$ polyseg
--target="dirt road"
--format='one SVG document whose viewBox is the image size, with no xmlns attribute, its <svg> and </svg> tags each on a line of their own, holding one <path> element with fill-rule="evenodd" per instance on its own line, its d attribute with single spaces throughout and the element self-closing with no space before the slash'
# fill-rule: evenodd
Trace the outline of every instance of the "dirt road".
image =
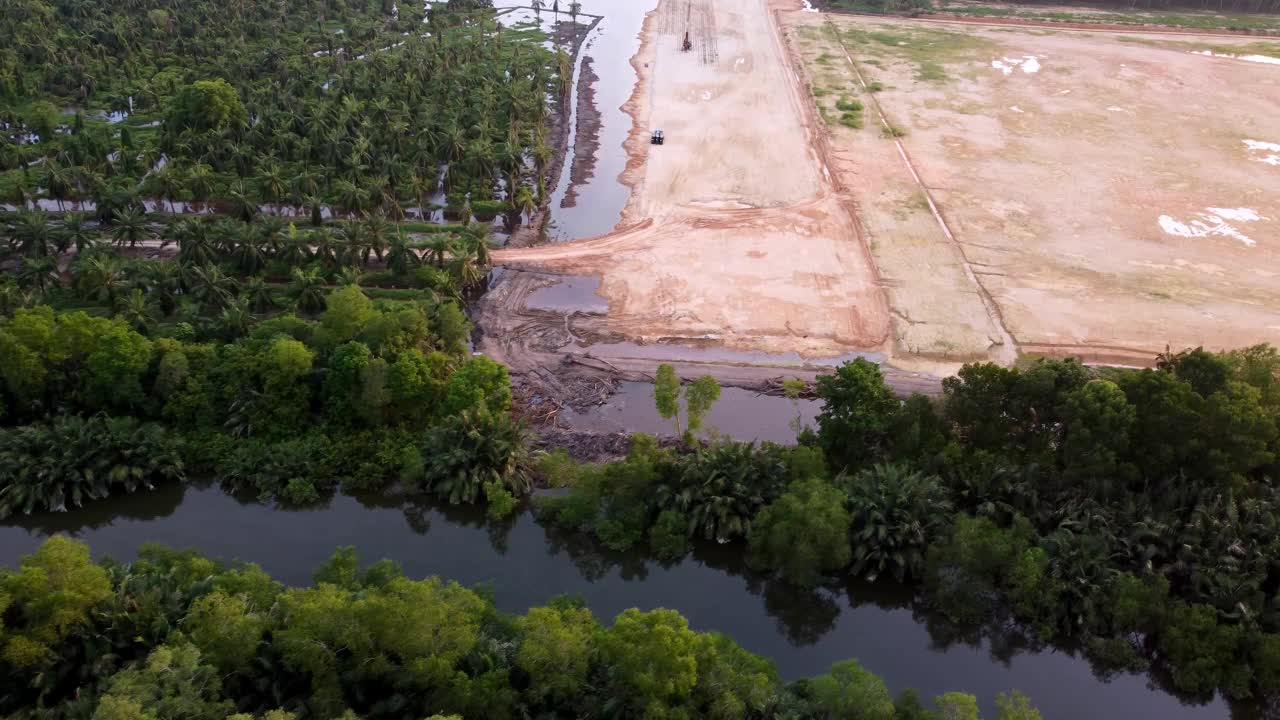
<svg viewBox="0 0 1280 720">
<path fill-rule="evenodd" d="M 888 306 L 848 200 L 829 170 L 816 114 L 781 39 L 774 11 L 798 7 L 799 3 L 782 0 L 663 0 L 646 21 L 643 46 L 634 61 L 640 80 L 627 108 L 634 120 L 625 179 L 634 190 L 618 231 L 604 237 L 546 247 L 494 252 L 495 264 L 600 276 L 609 311 L 605 326 L 641 342 L 710 341 L 735 349 L 831 357 L 883 346 L 888 336 Z M 668 141 L 661 147 L 647 144 L 651 129 L 663 129 Z M 687 31 L 694 47 L 689 53 L 679 49 Z"/>
</svg>

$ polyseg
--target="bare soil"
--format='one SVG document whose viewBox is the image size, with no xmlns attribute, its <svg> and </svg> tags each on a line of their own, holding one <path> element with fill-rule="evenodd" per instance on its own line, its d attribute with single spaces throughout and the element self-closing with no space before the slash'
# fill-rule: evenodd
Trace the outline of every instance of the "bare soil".
<svg viewBox="0 0 1280 720">
<path fill-rule="evenodd" d="M 1069 354 L 1100 362 L 1146 363 L 1165 346 L 1227 348 L 1280 340 L 1280 167 L 1263 162 L 1243 141 L 1280 142 L 1280 66 L 1193 54 L 1208 49 L 1245 55 L 1258 47 L 1242 40 L 1037 30 L 805 14 L 793 15 L 815 85 L 882 106 L 888 122 L 906 133 L 900 140 L 921 181 L 915 180 L 869 113 L 862 131 L 839 127 L 831 131 L 841 174 L 851 175 L 877 264 L 888 281 L 897 341 L 904 351 L 943 356 L 964 345 L 957 328 L 972 327 L 970 338 L 987 332 L 961 299 L 975 289 L 993 299 L 1004 327 L 1024 353 Z M 955 237 L 958 254 L 947 261 L 937 227 L 930 234 L 919 195 L 928 191 Z M 883 91 L 865 94 L 850 75 L 839 39 L 867 81 L 881 83 Z M 978 288 L 960 281 L 956 263 L 972 269 Z M 913 270 L 929 256 L 939 259 L 927 274 Z M 1169 233 L 1181 224 L 1193 237 Z"/>
<path fill-rule="evenodd" d="M 547 247 L 497 252 L 496 264 L 602 276 L 601 292 L 611 305 L 604 326 L 633 340 L 651 343 L 676 339 L 716 342 L 730 348 L 771 352 L 798 352 L 805 356 L 838 356 L 856 349 L 881 349 L 888 337 L 888 307 L 844 187 L 830 174 L 815 109 L 805 100 L 777 27 L 776 9 L 798 7 L 798 2 L 771 0 L 664 0 L 646 20 L 643 48 L 633 62 L 641 79 L 627 108 L 636 122 L 628 146 L 631 158 L 624 178 L 634 190 L 619 230 L 605 237 Z M 651 129 L 665 130 L 666 145 L 648 145 Z M 687 31 L 695 48 L 690 53 L 679 48 Z"/>
</svg>

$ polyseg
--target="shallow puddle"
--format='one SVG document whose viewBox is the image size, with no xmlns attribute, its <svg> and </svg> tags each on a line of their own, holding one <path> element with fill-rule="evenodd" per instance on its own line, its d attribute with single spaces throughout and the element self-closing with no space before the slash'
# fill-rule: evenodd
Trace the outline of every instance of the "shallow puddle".
<svg viewBox="0 0 1280 720">
<path fill-rule="evenodd" d="M 540 288 L 529 294 L 525 300 L 526 307 L 559 312 L 581 312 L 593 314 L 605 314 L 608 310 L 608 302 L 598 293 L 602 281 L 596 276 L 560 276 L 546 275 L 553 283 Z"/>
</svg>

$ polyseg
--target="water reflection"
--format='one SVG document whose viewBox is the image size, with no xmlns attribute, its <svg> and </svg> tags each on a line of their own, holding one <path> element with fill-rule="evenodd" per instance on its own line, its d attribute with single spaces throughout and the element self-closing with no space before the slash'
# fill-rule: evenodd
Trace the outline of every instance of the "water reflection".
<svg viewBox="0 0 1280 720">
<path fill-rule="evenodd" d="M 892 690 L 914 686 L 927 696 L 958 689 L 978 694 L 988 715 L 995 694 L 1015 687 L 1029 694 L 1048 718 L 1168 718 L 1177 720 L 1228 717 L 1227 704 L 1186 705 L 1147 683 L 1147 676 L 1123 674 L 1103 683 L 1075 653 L 1035 647 L 1016 637 L 959 633 L 914 603 L 908 589 L 882 583 L 870 586 L 855 582 L 811 590 L 797 589 L 753 572 L 742 563 L 741 547 L 699 543 L 691 556 L 677 563 L 660 563 L 639 553 L 616 553 L 568 533 L 541 527 L 527 511 L 503 523 L 490 523 L 478 508 L 429 505 L 374 495 L 334 496 L 318 507 L 296 510 L 280 509 L 227 495 L 218 488 L 169 484 L 147 494 L 112 498 L 72 513 L 13 518 L 0 525 L 0 562 L 12 567 L 51 533 L 68 533 L 89 542 L 96 555 L 131 559 L 144 542 L 159 542 L 177 548 L 192 548 L 222 559 L 255 561 L 286 584 L 308 584 L 312 570 L 340 545 L 355 545 L 366 564 L 386 557 L 400 563 L 411 577 L 438 575 L 468 585 L 487 584 L 495 589 L 498 606 L 516 613 L 562 594 L 580 595 L 598 617 L 607 620 L 628 607 L 672 607 L 686 616 L 694 629 L 723 631 L 749 650 L 771 658 L 788 680 L 824 672 L 833 662 L 854 657 L 885 678 Z M 1243 709 L 1235 717 L 1250 717 Z"/>
</svg>

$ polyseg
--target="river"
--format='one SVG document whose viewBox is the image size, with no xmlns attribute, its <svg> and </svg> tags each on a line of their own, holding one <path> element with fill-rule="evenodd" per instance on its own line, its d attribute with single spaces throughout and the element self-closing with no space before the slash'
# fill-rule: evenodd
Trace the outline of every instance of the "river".
<svg viewBox="0 0 1280 720">
<path fill-rule="evenodd" d="M 400 563 L 411 578 L 436 575 L 468 585 L 490 583 L 502 610 L 520 613 L 559 594 L 579 594 L 598 617 L 607 621 L 626 608 L 673 608 L 686 616 L 694 629 L 723 631 L 747 649 L 772 659 L 787 680 L 822 673 L 835 661 L 854 657 L 882 677 L 893 691 L 913 686 L 929 697 L 951 689 L 977 694 L 990 718 L 995 694 L 1015 688 L 1027 693 L 1047 718 L 1200 720 L 1230 716 L 1224 701 L 1190 706 L 1148 684 L 1148 676 L 1125 674 L 1103 683 L 1084 660 L 1063 651 L 994 650 L 987 639 L 971 644 L 947 641 L 945 627 L 912 605 L 909 591 L 886 584 L 804 592 L 754 576 L 740 564 L 740 547 L 705 545 L 682 562 L 666 566 L 641 555 L 603 552 L 587 541 L 542 528 L 528 512 L 502 525 L 488 524 L 476 509 L 409 507 L 387 499 L 337 496 L 321 507 L 291 511 L 232 497 L 218 488 L 169 484 L 147 494 L 112 498 L 73 512 L 8 519 L 0 527 L 0 563 L 10 567 L 52 533 L 65 533 L 88 542 L 96 555 L 131 560 L 143 543 L 155 542 L 178 548 L 192 548 L 215 557 L 256 562 L 285 584 L 309 584 L 311 571 L 340 545 L 355 545 L 365 563 L 388 557 Z"/>
</svg>

